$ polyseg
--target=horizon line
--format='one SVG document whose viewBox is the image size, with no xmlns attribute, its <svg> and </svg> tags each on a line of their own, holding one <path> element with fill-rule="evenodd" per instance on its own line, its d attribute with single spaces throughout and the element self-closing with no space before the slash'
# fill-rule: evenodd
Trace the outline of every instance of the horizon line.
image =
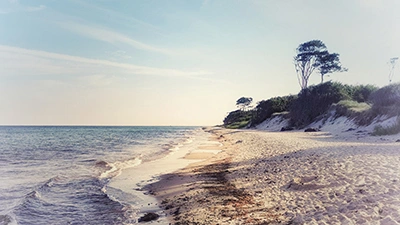
<svg viewBox="0 0 400 225">
<path fill-rule="evenodd" d="M 0 124 L 0 127 L 207 127 L 207 125 L 95 125 L 81 124 L 75 124 L 71 125 L 65 124 L 39 124 L 12 124 L 10 125 Z M 216 125 L 208 125 L 209 126 L 218 126 Z"/>
</svg>

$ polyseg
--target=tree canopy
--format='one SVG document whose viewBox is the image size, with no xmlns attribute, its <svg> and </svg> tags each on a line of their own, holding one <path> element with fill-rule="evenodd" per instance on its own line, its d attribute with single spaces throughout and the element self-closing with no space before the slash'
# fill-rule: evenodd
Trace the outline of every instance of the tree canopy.
<svg viewBox="0 0 400 225">
<path fill-rule="evenodd" d="M 331 54 L 322 55 L 320 58 L 320 65 L 318 69 L 321 76 L 321 83 L 325 82 L 324 81 L 324 75 L 328 73 L 339 72 L 343 72 L 347 71 L 347 68 L 342 67 L 339 58 L 339 54 L 335 53 L 331 53 Z"/>
<path fill-rule="evenodd" d="M 239 98 L 236 102 L 236 106 L 240 108 L 241 108 L 242 111 L 245 111 L 246 108 L 250 106 L 249 105 L 252 103 L 253 99 L 250 97 L 243 97 Z"/>
<path fill-rule="evenodd" d="M 321 83 L 323 83 L 323 78 L 325 74 L 340 71 L 346 71 L 348 70 L 342 67 L 339 58 L 339 54 L 335 53 L 329 53 L 326 46 L 322 41 L 318 40 L 313 40 L 306 42 L 299 45 L 296 50 L 296 55 L 294 58 L 294 62 L 297 75 L 298 79 L 301 89 L 307 88 L 309 79 L 314 70 L 318 69 L 321 76 Z"/>
</svg>

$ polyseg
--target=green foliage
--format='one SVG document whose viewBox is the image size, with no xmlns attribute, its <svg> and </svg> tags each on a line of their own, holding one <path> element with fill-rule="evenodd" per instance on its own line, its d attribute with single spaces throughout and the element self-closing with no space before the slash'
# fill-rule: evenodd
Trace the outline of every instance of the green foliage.
<svg viewBox="0 0 400 225">
<path fill-rule="evenodd" d="M 223 122 L 224 122 L 224 127 L 232 129 L 235 129 L 242 128 L 248 125 L 251 120 L 253 113 L 253 111 L 245 111 L 237 110 L 229 113 L 225 118 Z"/>
<path fill-rule="evenodd" d="M 371 123 L 374 118 L 380 115 L 395 116 L 400 115 L 400 83 L 392 84 L 381 88 L 376 90 L 370 94 L 368 98 L 368 102 L 372 104 L 372 106 L 370 110 L 362 115 L 362 118 L 360 118 L 361 123 L 358 125 L 365 125 Z"/>
<path fill-rule="evenodd" d="M 321 83 L 325 82 L 324 81 L 324 78 L 323 80 L 325 74 L 336 72 L 344 72 L 348 70 L 347 68 L 342 67 L 342 66 L 339 59 L 339 54 L 335 53 L 328 53 L 320 56 L 319 59 L 320 64 L 318 68 L 319 72 L 321 76 Z"/>
<path fill-rule="evenodd" d="M 372 108 L 370 102 L 368 100 L 371 93 L 378 89 L 375 85 L 357 85 L 355 86 L 345 85 L 345 91 L 349 97 L 350 95 L 352 100 L 342 100 L 335 106 L 337 116 L 344 116 L 355 119 L 354 122 L 361 126 L 367 125 L 371 123 L 376 116 L 376 114 L 372 112 Z"/>
<path fill-rule="evenodd" d="M 296 50 L 296 55 L 294 58 L 294 63 L 298 79 L 301 89 L 307 88 L 309 78 L 316 68 L 318 70 L 321 76 L 321 83 L 325 82 L 324 81 L 324 75 L 335 72 L 343 72 L 347 71 L 347 68 L 342 67 L 339 57 L 339 53 L 329 53 L 326 46 L 322 41 L 318 40 L 313 40 L 300 44 Z"/>
<path fill-rule="evenodd" d="M 313 55 L 318 52 L 322 52 L 327 51 L 326 45 L 320 40 L 313 40 L 300 44 L 296 50 L 298 54 L 298 56 L 308 56 L 312 54 Z"/>
<path fill-rule="evenodd" d="M 377 136 L 387 135 L 391 135 L 400 133 L 400 117 L 398 117 L 396 123 L 391 126 L 385 127 L 379 125 L 375 127 L 373 132 L 372 135 Z"/>
<path fill-rule="evenodd" d="M 371 120 L 368 114 L 372 106 L 364 102 L 359 102 L 352 100 L 341 100 L 333 107 L 336 111 L 336 117 L 345 116 L 349 118 L 353 118 L 355 123 L 359 125 L 365 125 L 369 124 Z"/>
<path fill-rule="evenodd" d="M 248 125 L 249 121 L 238 121 L 240 122 L 236 122 L 225 126 L 225 128 L 232 129 L 238 129 L 246 127 Z"/>
<path fill-rule="evenodd" d="M 363 105 L 354 106 L 350 106 L 351 110 L 347 110 L 344 115 L 349 116 L 354 116 L 357 124 L 361 126 L 369 125 L 377 116 L 383 115 L 392 116 L 396 116 L 400 114 L 400 84 L 392 84 L 379 89 L 375 86 L 371 85 L 361 85 L 353 87 L 351 93 L 353 100 L 360 102 L 358 103 L 366 104 L 364 109 Z M 377 136 L 381 133 L 390 132 L 390 130 L 396 129 L 395 127 L 391 128 L 385 128 L 378 126 L 376 129 Z M 341 108 L 337 108 L 339 114 L 344 112 Z"/>
<path fill-rule="evenodd" d="M 325 45 L 322 41 L 318 40 L 312 40 L 307 42 L 300 44 L 296 50 L 296 55 L 294 58 L 294 63 L 296 70 L 299 82 L 301 89 L 307 88 L 309 78 L 315 69 L 321 65 L 320 60 L 321 56 L 329 54 Z"/>
<path fill-rule="evenodd" d="M 254 110 L 254 117 L 252 118 L 251 125 L 255 125 L 259 124 L 268 118 L 274 113 L 288 111 L 290 105 L 297 96 L 289 95 L 291 96 L 277 97 L 266 100 L 260 101 Z"/>
<path fill-rule="evenodd" d="M 374 107 L 384 107 L 391 106 L 396 104 L 400 104 L 400 83 L 395 83 L 397 84 L 392 84 L 379 89 L 375 91 L 370 95 L 369 99 L 372 103 Z"/>
<path fill-rule="evenodd" d="M 299 127 L 303 127 L 309 124 L 315 120 L 319 116 L 327 112 L 329 108 L 333 103 L 337 103 L 341 100 L 351 100 L 351 86 L 346 85 L 336 82 L 327 82 L 315 86 L 311 86 L 302 90 L 298 95 L 298 98 L 291 104 L 290 111 L 290 122 L 291 126 Z"/>
<path fill-rule="evenodd" d="M 369 98 L 370 95 L 377 90 L 379 88 L 373 85 L 356 85 L 358 86 L 354 86 L 351 95 L 353 100 L 359 102 L 367 102 Z"/>
<path fill-rule="evenodd" d="M 392 84 L 379 89 L 375 86 L 371 85 L 359 85 L 355 86 L 342 84 L 337 82 L 327 82 L 317 85 L 311 86 L 300 91 L 300 93 L 296 96 L 275 97 L 267 100 L 260 101 L 257 105 L 254 110 L 246 111 L 237 110 L 229 113 L 224 120 L 224 127 L 231 128 L 242 128 L 249 125 L 256 126 L 273 115 L 271 114 L 289 111 L 288 117 L 290 120 L 290 126 L 301 128 L 311 123 L 331 109 L 332 104 L 335 104 L 336 115 L 350 117 L 355 119 L 354 121 L 359 125 L 369 125 L 378 115 L 396 116 L 400 116 L 400 83 L 396 84 Z M 377 126 L 375 130 L 375 135 L 383 135 L 397 133 L 400 128 L 400 121 L 399 123 L 389 127 L 381 127 Z"/>
<path fill-rule="evenodd" d="M 250 97 L 242 97 L 240 98 L 236 101 L 236 103 L 237 107 L 241 108 L 243 111 L 252 103 L 253 99 Z"/>
</svg>

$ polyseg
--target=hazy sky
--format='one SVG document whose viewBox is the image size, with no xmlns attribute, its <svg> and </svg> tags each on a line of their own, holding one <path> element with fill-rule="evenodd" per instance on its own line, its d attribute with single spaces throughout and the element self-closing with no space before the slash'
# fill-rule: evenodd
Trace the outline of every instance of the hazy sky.
<svg viewBox="0 0 400 225">
<path fill-rule="evenodd" d="M 255 101 L 290 94 L 296 94 L 300 91 L 293 63 L 296 47 L 301 43 L 315 39 L 323 40 L 329 51 L 339 53 L 343 65 L 350 70 L 346 73 L 336 73 L 326 78 L 350 84 L 374 84 L 381 86 L 388 84 L 389 59 L 400 55 L 400 0 L 340 0 L 332 1 L 310 0 L 167 0 L 118 0 L 67 0 L 63 1 L 53 0 L 0 0 L 0 124 L 7 124 L 126 125 L 219 125 L 228 112 L 235 109 L 235 101 L 242 96 L 253 97 Z M 393 81 L 400 82 L 400 72 L 397 66 Z M 314 74 L 310 83 L 316 85 L 319 81 L 319 75 Z"/>
</svg>

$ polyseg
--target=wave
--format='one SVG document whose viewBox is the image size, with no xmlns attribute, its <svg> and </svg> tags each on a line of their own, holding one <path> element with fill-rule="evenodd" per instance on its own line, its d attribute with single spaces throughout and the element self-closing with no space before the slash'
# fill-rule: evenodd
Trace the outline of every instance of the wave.
<svg viewBox="0 0 400 225">
<path fill-rule="evenodd" d="M 44 183 L 39 189 L 48 188 L 52 187 L 54 183 L 59 181 L 62 179 L 58 176 L 51 178 Z"/>
<path fill-rule="evenodd" d="M 190 134 L 186 128 L 129 128 L 65 127 L 46 128 L 16 128 L 9 142 L 10 146 L 5 146 L 1 157 L 8 168 L 0 170 L 6 179 L 16 180 L 1 186 L 4 194 L 0 198 L 0 225 L 10 223 L 10 218 L 15 218 L 11 224 L 123 224 L 130 212 L 132 206 L 136 210 L 142 206 L 135 205 L 136 200 L 134 196 L 125 195 L 114 190 L 105 191 L 112 179 L 122 173 L 124 169 L 134 167 L 142 163 L 159 159 L 179 150 L 180 146 L 191 141 L 186 134 Z M 164 149 L 160 143 L 167 143 Z M 120 201 L 111 197 L 116 196 Z M 0 134 L 5 133 L 0 130 Z"/>
<path fill-rule="evenodd" d="M 185 136 L 175 141 L 172 141 L 166 144 L 163 144 L 162 147 L 165 150 L 172 152 L 178 151 L 183 145 L 189 144 L 193 142 L 194 138 L 193 138 L 189 136 Z"/>
<path fill-rule="evenodd" d="M 95 164 L 95 166 L 103 169 L 106 171 L 101 172 L 100 176 L 98 177 L 101 179 L 110 179 L 119 175 L 120 175 L 123 169 L 131 168 L 136 166 L 142 163 L 141 155 L 137 157 L 123 161 L 118 161 L 113 163 L 109 163 L 104 161 L 100 161 Z"/>
<path fill-rule="evenodd" d="M 185 140 L 184 144 L 189 144 L 193 142 L 194 138 L 189 137 Z"/>
<path fill-rule="evenodd" d="M 124 204 L 110 197 L 105 191 L 104 182 L 94 177 L 82 177 L 75 179 L 61 179 L 55 177 L 48 180 L 34 190 L 28 193 L 15 208 L 13 212 L 16 216 L 16 220 L 18 224 L 49 224 L 50 222 L 56 224 L 99 224 L 100 222 L 106 224 L 128 224 L 132 222 L 131 215 L 133 212 L 129 205 Z M 0 225 L 5 224 L 10 224 L 7 215 L 3 218 L 0 214 Z M 2 219 L 5 221 L 3 224 Z"/>
<path fill-rule="evenodd" d="M 35 187 L 34 190 L 25 195 L 24 202 L 35 201 L 44 201 L 42 198 L 42 196 L 51 191 L 51 189 L 55 184 L 57 182 L 61 181 L 61 178 L 58 176 L 51 178 L 41 184 L 38 185 L 36 189 Z"/>
<path fill-rule="evenodd" d="M 40 199 L 41 197 L 41 193 L 40 195 L 39 191 L 35 190 L 29 193 L 24 197 L 27 199 Z"/>
<path fill-rule="evenodd" d="M 111 166 L 108 162 L 104 161 L 99 161 L 95 163 L 95 166 L 100 168 L 109 169 L 111 168 Z"/>
<path fill-rule="evenodd" d="M 11 216 L 7 215 L 0 215 L 0 225 L 9 225 L 15 223 L 14 219 Z"/>
</svg>

